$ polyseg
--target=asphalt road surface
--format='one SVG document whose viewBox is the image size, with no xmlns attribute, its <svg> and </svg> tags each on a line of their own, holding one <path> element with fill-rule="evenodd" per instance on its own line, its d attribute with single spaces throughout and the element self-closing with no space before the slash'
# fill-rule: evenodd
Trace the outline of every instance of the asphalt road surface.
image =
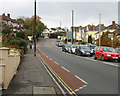
<svg viewBox="0 0 120 96">
<path fill-rule="evenodd" d="M 86 87 L 82 89 L 81 89 L 76 93 L 79 94 L 118 94 L 118 68 L 119 67 L 115 66 L 119 64 L 115 62 L 102 61 L 100 60 L 94 60 L 93 58 L 89 57 L 78 56 L 64 52 L 61 51 L 61 48 L 56 47 L 56 39 L 41 39 L 39 43 L 38 44 L 39 49 L 40 47 L 40 51 L 41 51 L 45 54 L 50 58 L 61 66 L 68 70 L 73 74 L 76 76 L 80 77 L 82 79 L 86 82 L 88 83 Z"/>
</svg>

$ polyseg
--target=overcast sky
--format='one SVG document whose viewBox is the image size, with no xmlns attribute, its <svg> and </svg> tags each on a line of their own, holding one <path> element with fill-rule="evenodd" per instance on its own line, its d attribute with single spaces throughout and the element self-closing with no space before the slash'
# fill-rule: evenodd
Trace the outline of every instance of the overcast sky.
<svg viewBox="0 0 120 96">
<path fill-rule="evenodd" d="M 37 15 L 41 17 L 42 22 L 48 27 L 59 27 L 61 22 L 62 27 L 70 27 L 71 25 L 71 11 L 74 10 L 74 26 L 81 26 L 79 25 L 85 26 L 89 24 L 92 24 L 97 25 L 99 22 L 99 13 L 101 13 L 101 22 L 106 25 L 108 25 L 112 24 L 112 21 L 116 21 L 117 24 L 118 22 L 118 1 L 120 0 L 96 0 L 98 1 L 92 0 L 74 0 L 74 3 L 73 0 L 49 0 L 49 3 L 48 0 L 37 0 Z M 34 5 L 33 5 L 34 0 L 0 0 L 0 14 L 5 13 L 10 13 L 11 17 L 11 18 L 15 18 L 15 19 L 19 17 L 20 16 L 31 17 L 34 13 Z"/>
</svg>

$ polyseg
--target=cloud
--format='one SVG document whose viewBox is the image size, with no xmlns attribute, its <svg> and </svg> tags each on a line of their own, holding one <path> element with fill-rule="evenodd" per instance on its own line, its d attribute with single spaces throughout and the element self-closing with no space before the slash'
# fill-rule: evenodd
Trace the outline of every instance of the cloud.
<svg viewBox="0 0 120 96">
<path fill-rule="evenodd" d="M 99 22 L 99 13 L 103 14 L 102 15 L 101 17 L 102 21 L 105 25 L 109 25 L 114 19 L 117 23 L 118 21 L 118 5 L 117 1 L 119 0 L 96 0 L 98 1 L 92 0 L 74 0 L 74 3 L 73 0 L 48 0 L 36 0 L 37 2 L 37 15 L 38 15 L 42 18 L 41 20 L 49 27 L 56 27 L 60 26 L 60 22 L 62 23 L 62 27 L 66 26 L 70 27 L 71 25 L 71 10 L 74 10 L 75 15 L 74 18 L 74 25 L 77 26 L 83 25 L 84 26 L 88 24 L 93 24 L 97 25 Z M 1 10 L 0 14 L 5 13 L 10 13 L 12 18 L 16 18 L 20 16 L 32 17 L 30 16 L 34 15 L 34 0 L 9 0 L 11 1 L 5 0 L 0 0 L 0 10 Z"/>
</svg>

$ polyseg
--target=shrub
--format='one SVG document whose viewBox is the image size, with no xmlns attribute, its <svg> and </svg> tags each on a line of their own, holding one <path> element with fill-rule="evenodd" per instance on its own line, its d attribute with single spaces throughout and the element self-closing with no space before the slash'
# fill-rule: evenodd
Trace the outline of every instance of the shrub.
<svg viewBox="0 0 120 96">
<path fill-rule="evenodd" d="M 57 38 L 58 35 L 57 35 L 53 33 L 52 35 L 51 33 L 49 38 Z"/>
<path fill-rule="evenodd" d="M 9 41 L 8 45 L 10 46 L 11 45 L 17 45 L 19 48 L 20 41 L 16 39 Z"/>
<path fill-rule="evenodd" d="M 2 30 L 2 33 L 5 34 L 10 34 L 11 32 L 10 28 L 6 28 Z"/>
<path fill-rule="evenodd" d="M 21 31 L 22 32 L 16 32 L 16 36 L 20 38 L 25 39 L 25 33 Z"/>
<path fill-rule="evenodd" d="M 24 50 L 24 54 L 26 52 L 27 48 L 27 41 L 23 39 L 20 40 L 19 48 Z"/>
</svg>

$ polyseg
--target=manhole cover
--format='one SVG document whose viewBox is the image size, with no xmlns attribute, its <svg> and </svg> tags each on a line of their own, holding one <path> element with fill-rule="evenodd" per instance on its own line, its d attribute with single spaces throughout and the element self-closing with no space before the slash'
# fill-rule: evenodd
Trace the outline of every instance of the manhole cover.
<svg viewBox="0 0 120 96">
<path fill-rule="evenodd" d="M 53 95 L 54 94 L 56 96 L 55 93 L 56 95 L 55 89 L 52 87 L 33 87 L 33 92 L 34 96 L 39 94 L 39 96 L 43 95 L 41 94 Z"/>
</svg>

